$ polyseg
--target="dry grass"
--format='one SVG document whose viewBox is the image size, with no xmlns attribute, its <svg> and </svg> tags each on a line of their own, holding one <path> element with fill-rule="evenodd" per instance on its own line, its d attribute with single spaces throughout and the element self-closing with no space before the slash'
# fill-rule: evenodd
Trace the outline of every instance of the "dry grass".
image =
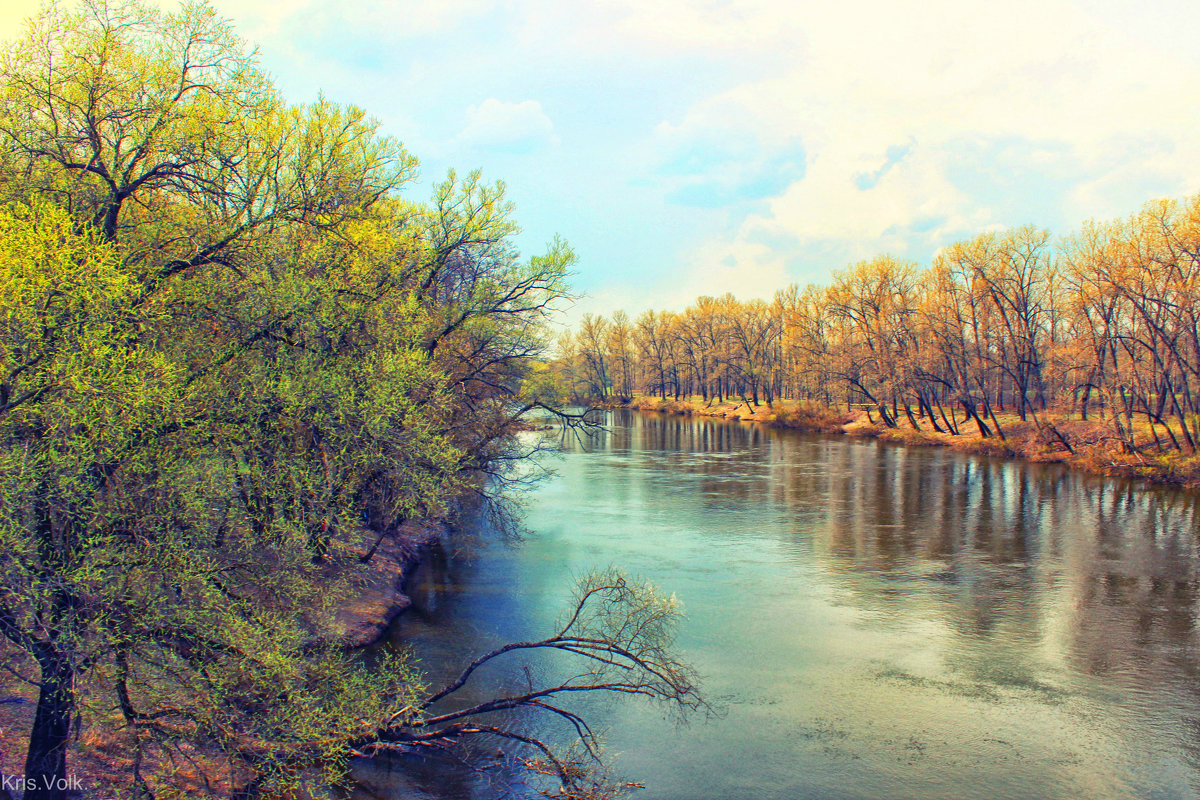
<svg viewBox="0 0 1200 800">
<path fill-rule="evenodd" d="M 908 427 L 889 429 L 875 425 L 869 427 L 875 431 L 874 435 L 881 440 L 912 446 L 924 447 L 935 446 L 946 446 L 952 444 L 953 437 L 935 432 L 919 430 Z"/>
<path fill-rule="evenodd" d="M 801 402 L 794 404 L 777 404 L 778 411 L 771 423 L 776 427 L 789 428 L 813 432 L 833 433 L 844 432 L 847 426 L 856 423 L 856 416 L 848 412 L 841 412 L 818 404 Z"/>
<path fill-rule="evenodd" d="M 686 400 L 678 401 L 649 396 L 639 396 L 630 402 L 627 407 L 637 410 L 658 412 L 677 415 L 689 415 L 695 412 L 692 402 Z"/>
<path fill-rule="evenodd" d="M 871 438 L 911 446 L 948 447 L 961 452 L 1001 458 L 1016 458 L 1039 463 L 1063 463 L 1086 472 L 1148 480 L 1157 483 L 1200 488 L 1200 454 L 1183 453 L 1167 448 L 1168 442 L 1160 428 L 1157 443 L 1150 428 L 1143 421 L 1135 427 L 1136 453 L 1124 453 L 1108 421 L 1076 419 L 1065 413 L 1045 412 L 1039 415 L 1040 426 L 1031 419 L 1022 420 L 1014 413 L 997 414 L 1003 437 L 997 434 L 990 419 L 993 435 L 982 438 L 973 422 L 959 422 L 959 434 L 939 433 L 925 419 L 920 430 L 915 429 L 905 420 L 896 428 L 886 428 L 861 411 L 846 412 L 811 403 L 782 402 L 754 407 L 740 401 L 719 403 L 696 397 L 667 401 L 653 397 L 638 397 L 627 406 L 639 410 L 679 415 L 712 417 L 757 422 L 780 428 Z M 1075 452 L 1071 452 L 1063 445 L 1063 438 Z"/>
<path fill-rule="evenodd" d="M 729 400 L 719 403 L 714 399 L 706 401 L 700 397 L 663 400 L 657 397 L 639 396 L 625 406 L 637 410 L 685 416 L 701 416 L 757 422 L 777 427 L 816 432 L 836 433 L 856 419 L 856 415 L 805 402 L 777 402 L 769 405 L 764 402 L 756 406 L 739 400 Z"/>
</svg>

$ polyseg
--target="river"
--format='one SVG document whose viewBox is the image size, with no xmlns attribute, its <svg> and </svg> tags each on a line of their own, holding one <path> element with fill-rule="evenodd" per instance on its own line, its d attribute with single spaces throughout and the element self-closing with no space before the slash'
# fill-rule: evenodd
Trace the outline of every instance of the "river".
<svg viewBox="0 0 1200 800">
<path fill-rule="evenodd" d="M 412 642 L 435 681 L 498 642 L 544 637 L 567 600 L 574 575 L 613 563 L 677 595 L 687 609 L 677 646 L 703 675 L 706 693 L 723 712 L 678 729 L 656 709 L 632 700 L 584 702 L 583 711 L 602 728 L 620 773 L 648 785 L 633 796 L 642 800 L 938 799 L 1194 798 L 1200 795 L 1200 601 L 1197 496 L 1092 477 L 1052 467 L 764 428 L 753 424 L 619 412 L 611 414 L 608 432 L 585 447 L 569 440 L 563 454 L 543 460 L 555 472 L 525 497 L 526 534 L 517 542 L 484 528 L 464 551 L 431 561 L 412 588 L 416 605 L 393 630 L 397 641 Z M 379 763 L 359 768 L 357 798 L 486 798 L 512 777 L 502 767 L 477 773 L 449 763 L 427 771 Z M 514 679 L 519 660 L 511 671 L 493 670 L 479 682 L 480 696 Z"/>
</svg>

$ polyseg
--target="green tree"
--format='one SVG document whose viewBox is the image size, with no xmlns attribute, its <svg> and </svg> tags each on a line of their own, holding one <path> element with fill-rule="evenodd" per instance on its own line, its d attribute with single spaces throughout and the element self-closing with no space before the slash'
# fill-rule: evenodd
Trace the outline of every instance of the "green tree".
<svg viewBox="0 0 1200 800">
<path fill-rule="evenodd" d="M 0 554 L 0 626 L 14 669 L 39 688 L 25 775 L 38 786 L 29 798 L 58 798 L 74 722 L 112 730 L 131 756 L 134 788 L 147 797 L 170 784 L 169 763 L 197 762 L 216 790 L 238 797 L 285 789 L 302 769 L 321 767 L 334 780 L 356 748 L 420 731 L 433 716 L 411 714 L 426 692 L 402 656 L 368 669 L 336 647 L 333 612 L 354 590 L 373 540 L 393 534 L 405 518 L 446 514 L 456 495 L 481 488 L 523 455 L 517 435 L 523 413 L 547 405 L 529 375 L 546 344 L 542 325 L 563 296 L 574 253 L 558 239 L 542 255 L 522 260 L 510 243 L 516 229 L 502 185 L 452 174 L 426 206 L 400 196 L 416 161 L 358 110 L 321 101 L 301 108 L 283 103 L 224 21 L 203 4 L 186 4 L 173 14 L 140 5 L 89 2 L 73 13 L 51 6 L 0 62 L 0 185 L 10 204 L 0 208 Z M 613 614 L 630 595 L 617 593 L 608 604 Z"/>
<path fill-rule="evenodd" d="M 316 727 L 327 738 L 338 725 L 363 724 L 349 709 L 302 698 L 358 686 L 402 702 L 405 671 L 366 678 L 320 640 L 327 639 L 331 608 L 351 586 L 357 555 L 346 536 L 368 490 L 408 509 L 443 502 L 455 451 L 436 430 L 440 388 L 415 335 L 397 315 L 375 305 L 376 327 L 365 309 L 325 308 L 315 300 L 353 287 L 328 275 L 293 288 L 287 311 L 264 311 L 277 338 L 240 335 L 224 347 L 238 357 L 219 357 L 198 369 L 186 359 L 190 348 L 155 346 L 160 335 L 180 335 L 197 320 L 174 309 L 175 294 L 148 303 L 111 245 L 55 208 L 39 203 L 5 210 L 0 219 L 3 399 L 0 427 L 3 485 L 1 629 L 36 668 L 39 696 L 25 772 L 39 787 L 55 787 L 65 776 L 65 755 L 73 716 L 100 724 L 119 709 L 135 750 L 177 748 L 181 736 L 231 757 L 259 781 L 285 776 L 296 747 L 309 760 Z M 365 329 L 379 339 L 368 349 L 344 342 L 351 332 Z M 310 329 L 280 326 L 298 307 L 305 310 Z M 38 788 L 29 797 L 60 797 L 57 788 Z M 337 684 L 316 680 L 333 670 L 345 675 Z M 263 301 L 242 284 L 244 302 Z M 342 343 L 326 349 L 321 335 Z"/>
</svg>

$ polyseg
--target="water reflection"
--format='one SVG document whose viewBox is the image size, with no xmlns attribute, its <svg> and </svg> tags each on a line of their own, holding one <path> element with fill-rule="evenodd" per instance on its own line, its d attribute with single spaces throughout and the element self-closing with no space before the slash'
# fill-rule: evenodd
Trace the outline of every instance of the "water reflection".
<svg viewBox="0 0 1200 800">
<path fill-rule="evenodd" d="M 1188 685 L 1197 668 L 1197 495 L 1086 476 L 1057 467 L 964 457 L 941 450 L 898 447 L 871 441 L 834 440 L 704 419 L 632 415 L 610 430 L 605 450 L 640 455 L 642 466 L 652 474 L 666 452 L 672 468 L 694 468 L 707 506 L 751 506 L 797 517 L 795 525 L 762 529 L 811 537 L 812 547 L 830 569 L 860 571 L 891 581 L 925 580 L 947 604 L 946 617 L 972 637 L 1019 629 L 1030 637 L 1046 636 L 1057 630 L 1069 633 L 1069 655 L 1089 673 L 1147 685 L 1178 676 Z M 864 604 L 906 600 L 908 593 L 888 593 L 873 586 Z"/>
<path fill-rule="evenodd" d="M 903 448 L 854 439 L 811 436 L 716 420 L 614 413 L 611 428 L 586 449 L 570 441 L 553 478 L 531 497 L 527 519 L 534 534 L 517 549 L 490 544 L 477 560 L 448 560 L 397 635 L 417 640 L 429 664 L 450 666 L 500 641 L 541 633 L 552 617 L 574 572 L 615 561 L 681 594 L 691 614 L 681 642 L 730 709 L 727 718 L 678 733 L 647 711 L 623 704 L 586 709 L 613 726 L 613 741 L 629 774 L 650 784 L 643 798 L 944 797 L 1192 797 L 1199 787 L 1200 644 L 1197 640 L 1197 495 L 1074 474 L 1058 468 L 968 457 L 940 449 Z M 476 789 L 458 788 L 436 796 L 469 798 Z M 494 674 L 480 692 L 502 686 L 506 676 Z"/>
</svg>

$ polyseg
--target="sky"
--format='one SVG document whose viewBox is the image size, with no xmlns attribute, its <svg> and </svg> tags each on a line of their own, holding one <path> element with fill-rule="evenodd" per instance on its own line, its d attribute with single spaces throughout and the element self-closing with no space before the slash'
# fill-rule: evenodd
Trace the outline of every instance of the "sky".
<svg viewBox="0 0 1200 800">
<path fill-rule="evenodd" d="M 789 283 L 828 283 L 832 272 L 882 253 L 927 264 L 938 248 L 987 230 L 1031 223 L 1067 235 L 1085 220 L 1124 217 L 1156 197 L 1186 197 L 1200 191 L 1200 50 L 1192 40 L 1200 25 L 1200 4 L 1190 0 L 1056 0 L 793 2 L 766 0 L 212 0 L 259 53 L 261 63 L 292 102 L 326 98 L 363 107 L 421 160 L 420 197 L 451 168 L 505 181 L 523 230 L 518 244 L 531 255 L 560 233 L 580 255 L 572 285 L 584 296 L 569 315 L 682 308 L 703 293 L 767 298 Z M 0 0 L 0 36 L 11 38 L 38 4 L 32 0 Z"/>
</svg>

